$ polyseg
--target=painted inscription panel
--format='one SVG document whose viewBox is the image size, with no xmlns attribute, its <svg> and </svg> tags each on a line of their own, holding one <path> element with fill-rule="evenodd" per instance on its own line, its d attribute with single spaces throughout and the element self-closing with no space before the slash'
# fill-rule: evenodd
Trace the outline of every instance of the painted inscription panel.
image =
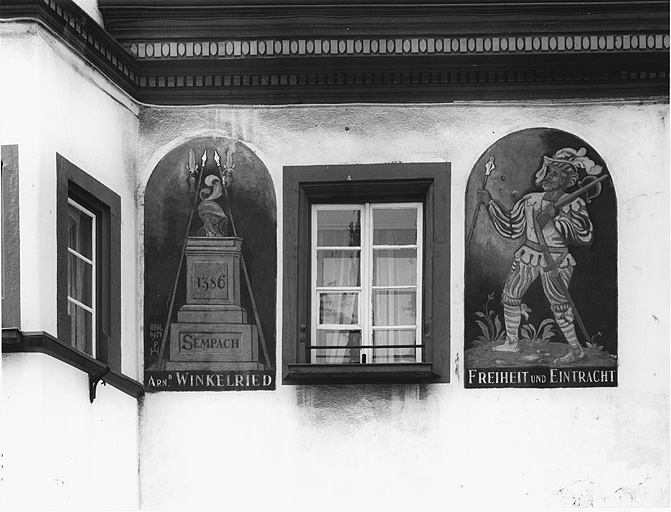
<svg viewBox="0 0 671 512">
<path fill-rule="evenodd" d="M 268 171 L 258 157 L 244 145 L 228 139 L 200 138 L 188 142 L 173 150 L 160 161 L 149 180 L 145 195 L 145 383 L 149 391 L 170 390 L 249 390 L 275 388 L 276 227 L 276 207 L 274 191 Z"/>
<path fill-rule="evenodd" d="M 539 128 L 513 133 L 499 140 L 482 155 L 469 176 L 466 195 L 465 334 L 465 387 L 472 388 L 537 387 L 588 387 L 617 386 L 617 248 L 616 201 L 612 181 L 603 159 L 587 143 L 572 135 L 558 130 Z"/>
</svg>

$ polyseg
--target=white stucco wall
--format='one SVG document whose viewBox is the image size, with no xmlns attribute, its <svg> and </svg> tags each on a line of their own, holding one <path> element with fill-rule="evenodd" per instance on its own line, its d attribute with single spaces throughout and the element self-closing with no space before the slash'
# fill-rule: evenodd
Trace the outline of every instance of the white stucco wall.
<svg viewBox="0 0 671 512">
<path fill-rule="evenodd" d="M 57 332 L 56 283 L 56 152 L 61 155 L 112 190 L 121 197 L 122 252 L 121 257 L 121 289 L 122 313 L 121 324 L 123 373 L 139 380 L 139 348 L 134 338 L 137 327 L 137 300 L 135 215 L 135 161 L 138 127 L 138 106 L 97 71 L 85 63 L 42 27 L 33 23 L 1 23 L 0 28 L 1 45 L 0 64 L 14 79 L 2 80 L 0 87 L 0 143 L 5 144 L 18 144 L 20 172 L 21 326 L 24 331 L 45 331 L 55 336 Z"/>
<path fill-rule="evenodd" d="M 489 507 L 586 505 L 664 506 L 669 504 L 669 237 L 669 105 L 652 101 L 369 106 L 145 108 L 137 121 L 137 106 L 39 26 L 21 23 L 0 25 L 0 69 L 11 69 L 13 79 L 0 81 L 0 144 L 18 144 L 21 173 L 21 265 L 22 329 L 56 333 L 55 155 L 57 151 L 122 197 L 122 329 L 124 373 L 138 379 L 141 373 L 143 266 L 142 236 L 144 187 L 154 166 L 171 148 L 195 136 L 212 134 L 236 138 L 257 152 L 273 176 L 278 204 L 278 298 L 282 281 L 282 166 L 349 163 L 449 161 L 452 165 L 451 210 L 451 361 L 463 360 L 464 191 L 468 174 L 481 153 L 495 141 L 514 130 L 543 126 L 568 131 L 588 142 L 606 161 L 617 191 L 619 232 L 619 388 L 532 390 L 465 390 L 456 363 L 451 384 L 418 386 L 281 386 L 275 392 L 161 393 L 146 396 L 139 419 L 136 401 L 109 386 L 98 386 L 98 399 L 90 405 L 85 374 L 39 353 L 3 355 L 2 398 L 3 505 L 7 508 L 87 509 L 137 507 L 139 495 L 144 509 L 317 510 L 368 509 L 414 510 L 485 506 Z M 278 349 L 281 345 L 282 303 L 277 306 Z"/>
<path fill-rule="evenodd" d="M 0 85 L 0 144 L 17 144 L 19 155 L 21 282 L 21 330 L 57 334 L 56 281 L 56 156 L 57 152 L 121 196 L 122 247 L 121 266 L 122 313 L 121 321 L 122 372 L 139 380 L 139 346 L 136 342 L 137 321 L 135 191 L 134 162 L 138 127 L 137 106 L 91 66 L 87 65 L 39 24 L 4 22 L 0 24 L 0 68 L 4 73 Z M 98 386 L 98 398 L 90 404 L 87 374 L 44 354 L 4 354 L 2 365 L 2 509 L 113 509 L 136 509 L 139 499 L 138 454 L 139 433 L 137 400 L 110 386 Z"/>
<path fill-rule="evenodd" d="M 452 361 L 463 360 L 464 191 L 468 174 L 484 150 L 504 135 L 524 128 L 547 127 L 565 130 L 583 139 L 605 159 L 615 184 L 618 201 L 619 245 L 619 341 L 620 381 L 619 388 L 533 390 L 465 390 L 456 364 L 451 384 L 419 386 L 279 386 L 276 392 L 162 393 L 146 396 L 141 421 L 142 506 L 149 509 L 188 509 L 197 508 L 333 510 L 371 506 L 376 510 L 491 506 L 662 506 L 669 503 L 668 382 L 669 215 L 668 106 L 663 103 L 627 101 L 589 102 L 369 106 L 365 105 L 237 108 L 146 108 L 141 115 L 138 165 L 140 198 L 154 165 L 172 148 L 191 137 L 210 134 L 236 138 L 257 151 L 274 179 L 278 201 L 278 255 L 282 244 L 282 165 L 447 161 L 452 162 L 451 217 L 451 324 Z M 281 334 L 282 304 L 278 304 L 277 332 Z M 278 284 L 281 288 L 283 264 L 280 259 Z"/>
<path fill-rule="evenodd" d="M 4 354 L 2 360 L 2 422 L 0 430 L 2 441 L 2 474 L 0 508 L 8 510 L 136 510 L 139 505 L 139 488 L 137 446 L 139 441 L 137 400 L 109 385 L 98 385 L 94 404 L 89 401 L 88 376 L 84 373 L 45 354 Z"/>
</svg>

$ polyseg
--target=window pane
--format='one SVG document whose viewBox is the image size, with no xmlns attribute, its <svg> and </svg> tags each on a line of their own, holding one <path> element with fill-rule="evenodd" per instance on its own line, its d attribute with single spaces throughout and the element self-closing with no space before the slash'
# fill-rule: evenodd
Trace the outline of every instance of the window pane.
<svg viewBox="0 0 671 512">
<path fill-rule="evenodd" d="M 341 331 L 329 330 L 318 330 L 316 338 L 316 346 L 319 347 L 327 346 L 332 347 L 345 347 L 343 348 L 312 348 L 312 362 L 326 364 L 360 363 L 360 351 L 359 347 L 361 343 L 361 332 L 356 330 Z"/>
<path fill-rule="evenodd" d="M 373 209 L 373 245 L 414 245 L 417 241 L 417 208 L 387 209 Z"/>
<path fill-rule="evenodd" d="M 317 252 L 317 286 L 336 287 L 355 287 L 360 285 L 360 251 L 320 251 Z"/>
<path fill-rule="evenodd" d="M 317 210 L 317 243 L 319 247 L 342 246 L 360 246 L 361 242 L 361 210 L 353 209 L 345 210 Z"/>
<path fill-rule="evenodd" d="M 397 250 L 374 250 L 373 273 L 373 286 L 408 286 L 417 284 L 417 266 L 416 249 L 399 249 Z"/>
<path fill-rule="evenodd" d="M 92 297 L 93 287 L 93 283 L 92 266 L 75 255 L 68 253 L 68 296 L 73 298 L 89 307 L 93 307 L 93 301 Z"/>
<path fill-rule="evenodd" d="M 374 290 L 373 295 L 373 325 L 380 326 L 409 325 L 416 325 L 416 292 L 408 290 Z"/>
<path fill-rule="evenodd" d="M 319 324 L 331 324 L 354 325 L 358 325 L 358 293 L 319 293 Z"/>
<path fill-rule="evenodd" d="M 403 348 L 376 348 L 380 345 L 415 345 L 416 341 L 416 331 L 404 330 L 375 330 L 373 336 L 373 342 L 376 347 L 373 351 L 373 363 L 380 363 L 416 362 L 416 348 L 409 347 Z"/>
<path fill-rule="evenodd" d="M 70 321 L 71 343 L 74 347 L 88 354 L 92 354 L 92 349 L 90 341 L 93 337 L 93 318 L 91 313 L 73 303 L 68 300 L 68 312 L 70 316 Z"/>
<path fill-rule="evenodd" d="M 93 218 L 70 204 L 69 209 L 68 247 L 72 249 L 89 259 L 93 259 Z"/>
</svg>

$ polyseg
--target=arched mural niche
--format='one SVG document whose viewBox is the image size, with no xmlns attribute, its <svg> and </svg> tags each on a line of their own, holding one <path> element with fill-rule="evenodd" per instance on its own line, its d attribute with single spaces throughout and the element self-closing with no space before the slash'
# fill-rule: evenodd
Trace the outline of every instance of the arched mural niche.
<svg viewBox="0 0 671 512">
<path fill-rule="evenodd" d="M 499 140 L 483 153 L 471 172 L 466 188 L 465 261 L 465 312 L 464 355 L 466 387 L 584 387 L 617 385 L 617 203 L 612 181 L 604 161 L 588 143 L 569 133 L 549 128 L 532 128 L 512 133 Z"/>
<path fill-rule="evenodd" d="M 276 199 L 271 177 L 263 162 L 245 144 L 226 138 L 202 137 L 185 142 L 165 155 L 156 166 L 146 184 L 144 212 L 145 288 L 144 344 L 145 364 L 145 384 L 150 391 L 169 390 L 222 390 L 275 389 L 276 249 Z"/>
</svg>

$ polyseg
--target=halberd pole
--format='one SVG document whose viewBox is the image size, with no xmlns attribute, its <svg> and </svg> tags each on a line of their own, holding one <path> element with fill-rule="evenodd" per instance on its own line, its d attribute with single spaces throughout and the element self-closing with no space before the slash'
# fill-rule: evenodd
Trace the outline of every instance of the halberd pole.
<svg viewBox="0 0 671 512">
<path fill-rule="evenodd" d="M 478 202 L 476 204 L 476 208 L 470 228 L 466 239 L 466 243 L 465 247 L 469 246 L 473 236 L 475 227 L 477 223 L 477 219 L 482 205 L 482 203 Z M 496 168 L 494 159 L 494 155 L 491 155 L 485 165 L 485 175 L 482 186 L 481 185 L 481 190 L 485 190 L 486 188 L 489 177 L 492 171 Z"/>
<path fill-rule="evenodd" d="M 173 286 L 171 290 L 171 294 L 166 323 L 163 333 L 157 364 L 157 368 L 162 369 L 165 347 L 170 328 L 172 313 L 174 306 L 175 299 L 178 282 L 181 271 L 188 241 L 188 237 L 193 217 L 198 201 L 198 193 L 202 181 L 202 177 L 204 173 L 205 162 L 207 161 L 207 152 L 205 149 L 201 162 L 201 166 L 198 178 L 198 184 L 195 190 L 194 201 L 190 213 L 187 224 L 186 232 L 178 266 Z M 191 175 L 197 171 L 194 157 L 193 150 L 190 150 L 189 155 L 188 170 Z M 191 185 L 193 191 L 193 182 Z"/>
</svg>

